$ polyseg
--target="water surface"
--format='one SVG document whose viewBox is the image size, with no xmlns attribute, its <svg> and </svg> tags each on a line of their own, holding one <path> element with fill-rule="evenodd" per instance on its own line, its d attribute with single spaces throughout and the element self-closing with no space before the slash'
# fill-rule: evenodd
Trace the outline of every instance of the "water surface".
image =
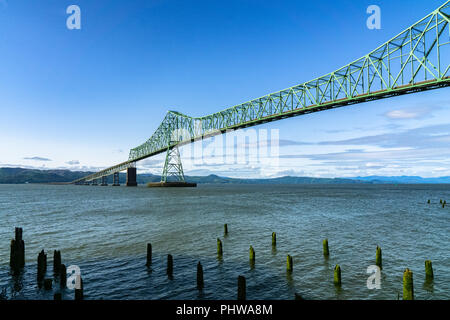
<svg viewBox="0 0 450 320">
<path fill-rule="evenodd" d="M 237 275 L 244 275 L 247 279 L 247 299 L 292 299 L 296 291 L 308 299 L 395 299 L 402 290 L 402 272 L 407 267 L 414 271 L 415 299 L 450 299 L 450 206 L 444 209 L 439 204 L 439 199 L 450 199 L 450 186 L 446 185 L 360 185 L 201 185 L 197 188 L 170 188 L 166 189 L 88 186 L 0 185 L 0 289 L 4 288 L 9 299 L 52 299 L 57 287 L 50 291 L 40 290 L 36 283 L 36 262 L 38 252 L 43 249 L 49 252 L 47 277 L 52 278 L 52 251 L 61 250 L 63 263 L 81 267 L 86 299 L 236 299 Z M 26 268 L 20 277 L 12 277 L 9 268 L 9 246 L 16 225 L 23 228 L 26 251 Z M 383 249 L 382 289 L 367 290 L 367 267 L 374 264 L 376 245 Z M 196 288 L 196 265 L 200 260 L 204 269 L 205 289 L 200 293 Z M 433 261 L 435 280 L 431 283 L 425 283 L 424 262 L 427 258 Z M 342 288 L 333 286 L 333 268 L 338 263 L 342 268 Z M 153 265 L 148 269 L 145 265 L 146 245 L 149 241 L 153 247 Z M 174 277 L 169 280 L 166 274 L 167 253 L 174 257 Z M 222 260 L 216 257 L 216 238 L 223 241 L 224 254 Z M 329 238 L 330 258 L 325 260 L 322 253 L 322 241 Z M 294 270 L 291 275 L 286 272 L 286 254 L 293 256 Z M 250 266 L 248 252 L 250 244 L 256 251 L 256 265 Z M 271 245 L 271 232 L 277 232 L 276 250 Z M 66 299 L 73 299 L 73 291 L 67 289 L 62 292 Z M 228 224 L 229 234 L 224 238 L 222 226 Z"/>
</svg>

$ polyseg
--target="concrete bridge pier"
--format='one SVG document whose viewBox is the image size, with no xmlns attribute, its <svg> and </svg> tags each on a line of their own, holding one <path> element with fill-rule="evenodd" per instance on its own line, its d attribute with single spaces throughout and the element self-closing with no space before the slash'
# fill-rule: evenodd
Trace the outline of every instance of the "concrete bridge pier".
<svg viewBox="0 0 450 320">
<path fill-rule="evenodd" d="M 107 176 L 102 176 L 102 181 L 101 186 L 108 186 L 107 180 Z"/>
<path fill-rule="evenodd" d="M 95 178 L 92 182 L 93 187 L 94 186 L 97 186 L 98 184 L 97 178 L 96 180 Z"/>
<path fill-rule="evenodd" d="M 119 172 L 115 172 L 113 175 L 113 186 L 120 186 L 119 179 Z"/>
<path fill-rule="evenodd" d="M 137 171 L 135 167 L 131 167 L 127 168 L 127 177 L 126 186 L 130 187 L 130 186 L 134 187 L 137 186 Z"/>
</svg>

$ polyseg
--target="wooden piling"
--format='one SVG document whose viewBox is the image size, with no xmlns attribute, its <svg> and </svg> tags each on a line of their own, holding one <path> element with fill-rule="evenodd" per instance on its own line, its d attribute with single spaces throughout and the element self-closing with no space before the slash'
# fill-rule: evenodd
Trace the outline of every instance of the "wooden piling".
<svg viewBox="0 0 450 320">
<path fill-rule="evenodd" d="M 43 249 L 39 254 L 38 257 L 37 273 L 37 277 L 38 281 L 42 281 L 44 278 L 47 268 L 47 256 L 44 251 Z"/>
<path fill-rule="evenodd" d="M 167 274 L 170 278 L 173 274 L 173 258 L 171 254 L 168 254 L 167 259 Z"/>
<path fill-rule="evenodd" d="M 252 246 L 250 246 L 249 251 L 249 256 L 250 262 L 253 262 L 254 264 L 255 260 L 255 252 Z"/>
<path fill-rule="evenodd" d="M 432 262 L 430 260 L 426 260 L 425 263 L 425 268 L 426 280 L 432 280 L 434 277 L 433 269 L 432 266 Z"/>
<path fill-rule="evenodd" d="M 61 252 L 58 250 L 54 250 L 53 261 L 53 271 L 55 275 L 59 275 L 61 266 Z"/>
<path fill-rule="evenodd" d="M 238 276 L 238 287 L 237 300 L 246 300 L 246 280 L 244 276 Z"/>
<path fill-rule="evenodd" d="M 147 251 L 146 266 L 149 267 L 151 265 L 152 261 L 152 247 L 151 243 L 148 243 L 147 246 Z"/>
<path fill-rule="evenodd" d="M 25 266 L 25 245 L 22 236 L 23 232 L 22 228 L 15 227 L 15 239 L 11 239 L 10 254 L 10 267 L 15 271 L 17 271 Z"/>
<path fill-rule="evenodd" d="M 295 294 L 294 299 L 294 300 L 299 301 L 305 300 L 304 299 L 300 294 L 296 293 L 293 294 Z"/>
<path fill-rule="evenodd" d="M 51 290 L 52 288 L 53 280 L 49 278 L 45 279 L 44 280 L 44 289 L 47 290 Z"/>
<path fill-rule="evenodd" d="M 382 251 L 380 247 L 378 245 L 376 248 L 376 264 L 381 270 L 382 268 Z"/>
<path fill-rule="evenodd" d="M 83 300 L 84 298 L 84 287 L 82 277 L 79 275 L 76 276 L 80 278 L 76 279 L 79 281 L 79 288 L 75 288 L 75 300 Z"/>
<path fill-rule="evenodd" d="M 341 286 L 341 269 L 339 265 L 336 265 L 334 269 L 334 284 L 337 286 Z"/>
<path fill-rule="evenodd" d="M 203 271 L 203 270 L 202 266 L 200 262 L 198 262 L 197 267 L 197 289 L 202 290 L 204 286 Z"/>
<path fill-rule="evenodd" d="M 427 202 L 429 205 L 431 202 L 429 198 Z"/>
<path fill-rule="evenodd" d="M 217 240 L 217 253 L 220 258 L 223 254 L 223 248 L 221 240 L 218 237 Z"/>
<path fill-rule="evenodd" d="M 408 269 L 405 269 L 403 276 L 403 300 L 414 300 L 413 278 L 413 272 L 407 268 Z"/>
<path fill-rule="evenodd" d="M 328 239 L 324 239 L 323 242 L 323 253 L 325 257 L 329 257 L 329 252 Z"/>
<path fill-rule="evenodd" d="M 228 228 L 227 224 L 224 224 L 224 236 L 227 236 L 228 234 Z"/>
<path fill-rule="evenodd" d="M 287 270 L 288 272 L 292 272 L 293 270 L 293 260 L 291 256 L 289 255 L 287 255 Z"/>
<path fill-rule="evenodd" d="M 60 280 L 60 288 L 66 288 L 67 282 L 67 270 L 65 264 L 61 264 L 60 268 L 60 272 L 59 276 Z"/>
<path fill-rule="evenodd" d="M 272 246 L 276 246 L 276 233 L 274 232 L 272 232 Z"/>
</svg>

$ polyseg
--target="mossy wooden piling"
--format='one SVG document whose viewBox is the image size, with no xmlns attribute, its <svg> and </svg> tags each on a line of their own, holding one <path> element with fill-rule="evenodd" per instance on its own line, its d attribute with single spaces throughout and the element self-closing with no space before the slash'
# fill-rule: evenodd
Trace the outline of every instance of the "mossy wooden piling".
<svg viewBox="0 0 450 320">
<path fill-rule="evenodd" d="M 222 242 L 218 237 L 217 239 L 217 253 L 219 257 L 222 257 L 223 253 L 223 247 Z"/>
<path fill-rule="evenodd" d="M 197 289 L 201 290 L 202 289 L 204 288 L 203 268 L 200 262 L 198 262 L 197 267 Z"/>
<path fill-rule="evenodd" d="M 429 205 L 431 202 L 429 198 L 427 202 Z"/>
<path fill-rule="evenodd" d="M 78 278 L 79 284 L 79 288 L 75 288 L 75 300 L 83 300 L 84 298 L 84 289 L 83 280 L 81 276 L 77 276 L 80 278 Z"/>
<path fill-rule="evenodd" d="M 250 245 L 249 252 L 249 258 L 250 262 L 254 263 L 255 261 L 255 251 L 253 247 L 251 246 Z"/>
<path fill-rule="evenodd" d="M 152 247 L 151 243 L 148 243 L 147 246 L 147 252 L 146 261 L 146 265 L 148 268 L 151 264 L 152 262 Z"/>
<path fill-rule="evenodd" d="M 403 300 L 414 300 L 414 296 L 413 279 L 413 272 L 407 268 L 405 270 L 403 274 Z"/>
<path fill-rule="evenodd" d="M 287 272 L 292 272 L 293 270 L 293 258 L 289 255 L 287 255 Z"/>
<path fill-rule="evenodd" d="M 60 269 L 59 279 L 60 281 L 60 288 L 66 288 L 67 282 L 67 270 L 65 264 L 61 264 Z"/>
<path fill-rule="evenodd" d="M 58 250 L 54 250 L 53 261 L 53 269 L 54 275 L 59 275 L 61 266 L 61 252 Z"/>
<path fill-rule="evenodd" d="M 376 259 L 375 263 L 381 270 L 382 268 L 382 251 L 380 247 L 378 245 L 376 248 Z"/>
<path fill-rule="evenodd" d="M 328 239 L 324 239 L 323 242 L 323 254 L 325 257 L 329 257 L 329 252 Z"/>
<path fill-rule="evenodd" d="M 25 263 L 25 245 L 23 239 L 23 229 L 21 228 L 16 227 L 15 230 L 15 239 L 11 239 L 10 254 L 10 267 L 15 271 L 17 271 L 24 267 Z"/>
<path fill-rule="evenodd" d="M 272 232 L 272 246 L 276 246 L 276 233 L 274 232 Z"/>
<path fill-rule="evenodd" d="M 435 277 L 434 276 L 433 270 L 432 263 L 430 260 L 426 260 L 425 263 L 425 270 L 426 280 L 431 280 Z"/>
<path fill-rule="evenodd" d="M 228 225 L 226 224 L 224 224 L 224 236 L 227 236 L 228 234 Z"/>
<path fill-rule="evenodd" d="M 238 287 L 237 300 L 246 300 L 246 280 L 244 276 L 238 276 Z"/>
<path fill-rule="evenodd" d="M 37 279 L 39 282 L 43 280 L 47 269 L 47 256 L 43 249 L 39 254 L 38 256 L 37 265 Z"/>
<path fill-rule="evenodd" d="M 170 277 L 174 276 L 173 275 L 173 258 L 171 254 L 168 254 L 167 259 L 167 275 Z"/>
<path fill-rule="evenodd" d="M 334 284 L 337 286 L 341 286 L 341 269 L 339 265 L 336 265 L 334 269 Z"/>
</svg>

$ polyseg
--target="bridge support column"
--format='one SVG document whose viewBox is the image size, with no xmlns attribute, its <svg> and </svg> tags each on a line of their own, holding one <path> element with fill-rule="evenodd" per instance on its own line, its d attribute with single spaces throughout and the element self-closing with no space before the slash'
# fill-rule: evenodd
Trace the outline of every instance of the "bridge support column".
<svg viewBox="0 0 450 320">
<path fill-rule="evenodd" d="M 135 187 L 136 185 L 137 187 L 137 177 L 136 168 L 134 167 L 131 167 L 127 168 L 127 177 L 126 186 L 130 187 L 131 186 Z"/>
<path fill-rule="evenodd" d="M 98 184 L 97 178 L 96 180 L 95 178 L 92 182 L 93 187 L 94 186 L 97 186 Z"/>
<path fill-rule="evenodd" d="M 113 175 L 113 186 L 120 186 L 119 179 L 119 172 L 115 172 Z"/>
<path fill-rule="evenodd" d="M 103 176 L 102 179 L 101 187 L 102 186 L 108 186 L 107 180 L 107 176 Z"/>
</svg>

